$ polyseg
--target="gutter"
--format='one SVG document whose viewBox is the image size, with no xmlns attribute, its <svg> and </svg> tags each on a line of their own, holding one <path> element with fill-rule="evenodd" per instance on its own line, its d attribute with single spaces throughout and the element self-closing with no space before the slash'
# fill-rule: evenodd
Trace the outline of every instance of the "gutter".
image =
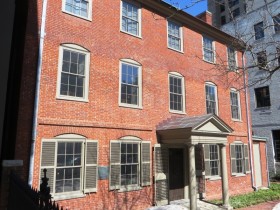
<svg viewBox="0 0 280 210">
<path fill-rule="evenodd" d="M 250 109 L 249 110 L 248 93 L 248 88 L 246 84 L 246 80 L 245 65 L 245 52 L 242 52 L 242 61 L 243 75 L 244 85 L 245 93 L 246 109 L 247 127 L 248 135 L 248 139 L 249 151 L 250 157 L 251 175 L 251 181 L 252 187 L 256 192 L 257 188 L 255 185 L 254 168 L 253 162 L 252 143 L 252 136 L 251 127 L 249 111 Z"/>
<path fill-rule="evenodd" d="M 33 176 L 34 165 L 34 161 L 35 143 L 37 135 L 37 131 L 38 111 L 39 104 L 40 88 L 40 83 L 42 67 L 42 58 L 44 42 L 45 34 L 46 15 L 47 5 L 47 0 L 43 0 L 42 13 L 41 21 L 40 38 L 39 48 L 38 57 L 37 67 L 36 84 L 35 97 L 34 104 L 32 134 L 32 138 L 30 154 L 29 171 L 28 183 L 31 187 L 32 186 Z"/>
</svg>

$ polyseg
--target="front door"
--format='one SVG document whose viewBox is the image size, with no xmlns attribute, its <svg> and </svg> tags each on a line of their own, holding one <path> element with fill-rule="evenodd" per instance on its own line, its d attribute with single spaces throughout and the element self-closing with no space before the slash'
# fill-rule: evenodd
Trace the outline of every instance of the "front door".
<svg viewBox="0 0 280 210">
<path fill-rule="evenodd" d="M 169 201 L 184 199 L 184 151 L 183 149 L 171 148 L 169 150 Z"/>
<path fill-rule="evenodd" d="M 260 151 L 259 144 L 253 144 L 254 164 L 255 168 L 254 166 L 255 173 L 256 187 L 261 187 L 262 185 L 262 175 L 261 164 Z"/>
</svg>

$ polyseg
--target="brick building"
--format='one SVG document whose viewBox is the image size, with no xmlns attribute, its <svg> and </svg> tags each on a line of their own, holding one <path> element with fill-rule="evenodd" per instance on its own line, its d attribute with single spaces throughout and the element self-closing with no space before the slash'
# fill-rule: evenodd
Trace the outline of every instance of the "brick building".
<svg viewBox="0 0 280 210">
<path fill-rule="evenodd" d="M 24 171 L 30 171 L 29 179 L 34 187 L 39 187 L 42 169 L 46 168 L 52 195 L 65 209 L 112 209 L 117 207 L 136 209 L 143 209 L 152 205 L 161 205 L 177 199 L 190 199 L 191 209 L 196 209 L 197 185 L 199 196 L 209 199 L 223 197 L 224 206 L 229 207 L 228 199 L 229 195 L 251 192 L 255 186 L 254 179 L 254 161 L 252 151 L 253 144 L 248 119 L 249 109 L 246 105 L 247 92 L 243 87 L 243 79 L 235 70 L 235 66 L 242 66 L 242 47 L 234 38 L 203 21 L 184 12 L 180 11 L 161 1 L 117 1 L 113 0 L 95 1 L 67 1 L 44 0 L 38 4 L 38 11 L 40 35 L 38 71 L 30 165 L 24 164 Z M 259 149 L 261 184 L 257 187 L 267 186 L 265 142 L 259 141 L 254 143 Z M 19 134 L 17 138 L 20 158 L 25 159 L 30 145 L 26 144 L 31 139 L 22 139 Z M 209 22 L 209 12 L 199 16 Z M 19 131 L 28 124 L 19 122 Z M 34 58 L 26 52 L 25 56 L 31 60 Z M 26 116 L 25 110 L 21 109 L 21 115 Z M 26 101 L 22 93 L 22 101 Z M 25 119 L 32 121 L 30 117 Z"/>
</svg>

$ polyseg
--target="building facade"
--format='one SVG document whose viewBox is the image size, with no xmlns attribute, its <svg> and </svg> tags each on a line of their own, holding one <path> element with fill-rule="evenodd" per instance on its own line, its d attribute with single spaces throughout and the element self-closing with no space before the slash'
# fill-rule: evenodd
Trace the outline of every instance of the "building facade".
<svg viewBox="0 0 280 210">
<path fill-rule="evenodd" d="M 180 11 L 161 1 L 115 1 L 110 0 L 102 1 L 66 1 L 44 0 L 38 7 L 40 38 L 38 53 L 37 80 L 30 162 L 24 171 L 29 171 L 29 179 L 33 187 L 39 187 L 43 169 L 47 168 L 47 175 L 52 196 L 65 209 L 112 209 L 119 207 L 134 209 L 142 209 L 154 205 L 163 205 L 179 199 L 190 199 L 191 209 L 196 209 L 197 192 L 206 199 L 223 198 L 224 207 L 229 208 L 228 196 L 253 191 L 253 187 L 267 186 L 265 141 L 252 141 L 250 134 L 251 126 L 247 119 L 249 108 L 246 104 L 246 89 L 242 89 L 244 82 L 243 77 L 237 77 L 236 68 L 242 65 L 242 47 L 232 42 L 235 38 L 184 12 Z M 253 145 L 257 148 L 261 164 L 256 174 L 252 152 Z M 220 74 L 222 70 L 217 68 L 221 64 L 226 64 L 227 75 Z M 257 174 L 260 182 L 254 183 Z M 226 80 L 232 81 L 229 88 Z M 21 123 L 22 129 L 27 124 Z"/>
<path fill-rule="evenodd" d="M 280 64 L 279 61 L 279 43 L 280 39 L 279 32 L 279 27 L 280 19 L 279 12 L 280 0 L 272 1 L 254 1 L 246 3 L 247 12 L 234 19 L 233 21 L 222 26 L 221 30 L 225 31 L 232 35 L 240 38 L 246 42 L 250 47 L 246 54 L 247 64 L 249 71 L 250 101 L 251 107 L 253 135 L 266 137 L 268 149 L 269 170 L 272 176 L 279 172 L 279 161 L 280 155 L 279 151 L 280 133 L 280 116 L 279 104 L 280 98 L 278 93 L 280 73 L 277 70 Z"/>
</svg>

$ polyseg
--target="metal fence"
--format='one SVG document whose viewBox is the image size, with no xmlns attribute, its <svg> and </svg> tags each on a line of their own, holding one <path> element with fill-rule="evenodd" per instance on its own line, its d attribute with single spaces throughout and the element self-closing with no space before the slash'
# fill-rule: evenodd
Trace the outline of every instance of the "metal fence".
<svg viewBox="0 0 280 210">
<path fill-rule="evenodd" d="M 25 209 L 32 210 L 63 210 L 62 206 L 61 209 L 58 204 L 51 200 L 50 189 L 48 186 L 48 179 L 46 176 L 47 171 L 48 170 L 44 169 L 44 177 L 42 178 L 42 182 L 40 186 L 40 191 L 34 189 L 29 186 L 24 182 L 16 175 L 13 173 L 10 174 L 10 186 L 9 193 L 8 210 L 27 210 Z"/>
</svg>

